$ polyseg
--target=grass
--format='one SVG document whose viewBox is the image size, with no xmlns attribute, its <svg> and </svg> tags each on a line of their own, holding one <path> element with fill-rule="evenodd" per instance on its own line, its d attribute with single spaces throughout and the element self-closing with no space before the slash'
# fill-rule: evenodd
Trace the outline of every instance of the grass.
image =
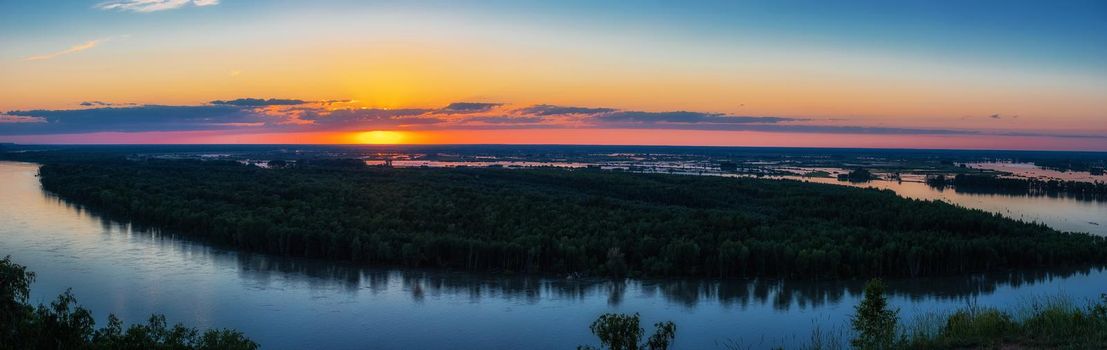
<svg viewBox="0 0 1107 350">
<path fill-rule="evenodd" d="M 1107 349 L 1107 294 L 1102 301 L 1089 307 L 1081 307 L 1070 299 L 1059 297 L 1044 298 L 1030 301 L 1012 312 L 992 308 L 968 307 L 949 314 L 936 332 L 929 332 L 918 327 L 908 327 L 901 342 L 902 348 L 911 349 L 1056 349 Z"/>
<path fill-rule="evenodd" d="M 897 325 L 897 336 L 892 349 L 1077 349 L 1107 349 L 1107 294 L 1097 303 L 1079 303 L 1068 297 L 1044 297 L 1028 300 L 1008 310 L 979 306 L 972 304 L 957 310 L 922 314 L 909 321 Z M 857 332 L 845 329 L 829 332 L 818 326 L 812 333 L 808 342 L 794 348 L 804 350 L 850 349 L 849 340 L 857 337 Z M 721 346 L 731 349 L 744 349 L 763 348 L 766 344 L 744 344 L 733 342 Z M 776 349 L 786 349 L 779 345 Z"/>
</svg>

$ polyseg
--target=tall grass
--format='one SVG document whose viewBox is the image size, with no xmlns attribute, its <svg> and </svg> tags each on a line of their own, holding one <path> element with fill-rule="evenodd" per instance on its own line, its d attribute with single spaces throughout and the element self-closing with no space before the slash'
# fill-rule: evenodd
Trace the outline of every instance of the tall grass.
<svg viewBox="0 0 1107 350">
<path fill-rule="evenodd" d="M 912 335 L 904 338 L 901 348 L 916 349 L 982 348 L 1039 348 L 1062 349 L 1107 349 L 1107 294 L 1101 301 L 1085 307 L 1067 297 L 1046 297 L 1029 300 L 1010 311 L 972 306 L 954 312 L 945 318 L 944 325 L 936 332 L 928 332 L 909 329 L 905 332 Z"/>
<path fill-rule="evenodd" d="M 1066 296 L 1053 296 L 1028 299 L 1009 309 L 982 307 L 970 302 L 965 308 L 949 311 L 939 311 L 922 314 L 897 326 L 897 339 L 892 345 L 873 349 L 1107 349 L 1107 293 L 1097 302 L 1079 302 Z M 830 337 L 817 329 L 812 335 L 810 343 L 797 349 L 839 349 L 848 347 L 843 339 L 858 339 L 857 331 L 849 331 Z"/>
<path fill-rule="evenodd" d="M 846 349 L 880 350 L 891 349 L 925 350 L 930 349 L 1107 349 L 1107 294 L 1103 294 L 1098 301 L 1078 300 L 1065 296 L 1048 296 L 1026 299 L 1007 309 L 979 306 L 972 300 L 964 307 L 953 310 L 942 310 L 919 314 L 909 320 L 894 324 L 893 340 L 876 342 L 856 341 L 860 339 L 872 339 L 873 335 L 865 336 L 860 332 L 874 327 L 857 327 L 858 323 L 854 322 L 854 329 L 842 328 L 828 328 L 817 323 L 807 340 L 799 335 L 778 339 L 734 339 L 715 344 L 720 348 L 736 350 L 761 349 L 839 350 Z M 886 311 L 895 314 L 895 309 L 874 310 L 859 307 L 858 311 L 880 315 Z M 886 334 L 879 329 L 877 335 Z M 879 295 L 869 294 L 873 299 Z M 853 320 L 860 318 L 855 314 Z"/>
</svg>

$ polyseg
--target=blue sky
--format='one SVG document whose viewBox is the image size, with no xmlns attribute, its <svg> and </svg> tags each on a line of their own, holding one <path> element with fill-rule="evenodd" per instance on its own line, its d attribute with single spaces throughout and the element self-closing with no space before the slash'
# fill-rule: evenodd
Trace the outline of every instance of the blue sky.
<svg viewBox="0 0 1107 350">
<path fill-rule="evenodd" d="M 972 60 L 990 60 L 1056 69 L 1086 69 L 1091 73 L 1103 74 L 1107 61 L 1107 2 L 1099 1 L 770 1 L 424 1 L 411 4 L 400 1 L 284 1 L 224 0 L 215 8 L 187 11 L 161 11 L 140 16 L 95 9 L 101 1 L 62 0 L 58 1 L 5 1 L 0 7 L 0 40 L 16 42 L 51 40 L 67 42 L 77 37 L 101 37 L 142 31 L 149 28 L 175 25 L 202 26 L 208 23 L 245 22 L 261 17 L 303 13 L 341 13 L 355 10 L 374 11 L 406 10 L 433 13 L 464 13 L 493 21 L 536 23 L 553 27 L 580 26 L 602 30 L 632 32 L 726 45 L 733 40 L 766 40 L 844 48 Z"/>
</svg>

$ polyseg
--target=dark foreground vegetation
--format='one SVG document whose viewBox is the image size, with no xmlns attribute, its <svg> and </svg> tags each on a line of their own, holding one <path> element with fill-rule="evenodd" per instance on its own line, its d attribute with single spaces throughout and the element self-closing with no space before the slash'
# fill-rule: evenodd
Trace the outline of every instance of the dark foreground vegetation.
<svg viewBox="0 0 1107 350">
<path fill-rule="evenodd" d="M 1084 308 L 1064 299 L 1052 299 L 1032 303 L 1028 312 L 1019 315 L 993 308 L 968 307 L 938 318 L 937 327 L 929 327 L 925 324 L 906 325 L 898 321 L 898 310 L 889 307 L 884 295 L 885 288 L 881 280 L 872 280 L 865 288 L 863 301 L 856 307 L 852 320 L 852 335 L 850 345 L 858 349 L 1107 349 L 1107 294 L 1103 295 L 1100 302 Z M 813 344 L 813 348 L 828 348 L 827 344 Z"/>
<path fill-rule="evenodd" d="M 929 186 L 937 188 L 952 187 L 959 192 L 978 193 L 997 193 L 1021 195 L 1038 195 L 1061 196 L 1092 200 L 1101 199 L 1107 200 L 1107 183 L 1058 180 L 1044 180 L 1032 178 L 1009 178 L 990 175 L 958 174 L 954 176 L 937 175 L 928 177 L 926 181 Z"/>
<path fill-rule="evenodd" d="M 231 330 L 211 330 L 201 333 L 197 330 L 178 324 L 171 327 L 167 326 L 164 316 L 152 315 L 146 324 L 137 324 L 124 328 L 121 321 L 113 315 L 109 316 L 108 324 L 102 328 L 96 328 L 91 312 L 78 305 L 75 297 L 67 291 L 49 305 L 28 305 L 30 283 L 34 280 L 34 274 L 6 257 L 0 261 L 0 349 L 24 350 L 43 349 L 127 349 L 142 350 L 149 349 L 184 350 L 188 349 L 209 350 L 255 350 L 259 346 L 239 332 Z"/>
<path fill-rule="evenodd" d="M 356 161 L 298 161 L 275 170 L 224 161 L 99 159 L 94 161 L 47 161 L 39 173 L 45 189 L 107 215 L 238 248 L 283 255 L 349 260 L 377 264 L 531 273 L 581 273 L 599 275 L 740 277 L 749 276 L 828 278 L 856 276 L 923 276 L 1000 269 L 1087 264 L 1107 262 L 1107 241 L 1100 237 L 1057 232 L 1042 225 L 1029 224 L 942 203 L 903 199 L 892 192 L 789 181 L 609 172 L 596 170 L 414 169 L 373 168 Z"/>
<path fill-rule="evenodd" d="M 1028 311 L 1019 315 L 993 308 L 968 307 L 948 313 L 942 313 L 926 322 L 906 323 L 899 318 L 899 310 L 890 307 L 885 296 L 885 286 L 878 278 L 866 284 L 862 301 L 855 307 L 849 330 L 840 337 L 815 331 L 805 349 L 849 349 L 872 350 L 911 349 L 924 350 L 941 349 L 1107 349 L 1107 294 L 1102 295 L 1100 302 L 1083 307 L 1064 299 L 1051 299 L 1031 304 Z M 655 333 L 643 342 L 644 330 L 640 327 L 639 314 L 603 314 L 589 327 L 601 342 L 599 349 L 620 350 L 665 350 L 672 346 L 676 337 L 676 325 L 671 322 L 655 323 Z M 723 344 L 733 349 L 746 349 L 740 344 Z M 598 349 L 590 346 L 582 346 L 577 349 Z"/>
<path fill-rule="evenodd" d="M 644 331 L 640 325 L 640 319 L 638 314 L 629 315 L 609 313 L 602 315 L 590 325 L 590 330 L 600 341 L 600 348 L 585 345 L 578 346 L 577 350 L 668 350 L 676 336 L 676 325 L 672 322 L 659 322 L 655 324 L 655 333 L 643 341 Z"/>
</svg>

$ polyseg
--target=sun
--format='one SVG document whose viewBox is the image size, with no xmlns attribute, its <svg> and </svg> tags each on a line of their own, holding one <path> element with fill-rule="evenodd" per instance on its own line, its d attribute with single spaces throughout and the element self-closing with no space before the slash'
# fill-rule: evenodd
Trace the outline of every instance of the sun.
<svg viewBox="0 0 1107 350">
<path fill-rule="evenodd" d="M 399 144 L 404 143 L 406 136 L 404 132 L 396 131 L 375 130 L 373 131 L 369 131 L 357 133 L 355 137 L 356 142 L 363 144 Z"/>
</svg>

